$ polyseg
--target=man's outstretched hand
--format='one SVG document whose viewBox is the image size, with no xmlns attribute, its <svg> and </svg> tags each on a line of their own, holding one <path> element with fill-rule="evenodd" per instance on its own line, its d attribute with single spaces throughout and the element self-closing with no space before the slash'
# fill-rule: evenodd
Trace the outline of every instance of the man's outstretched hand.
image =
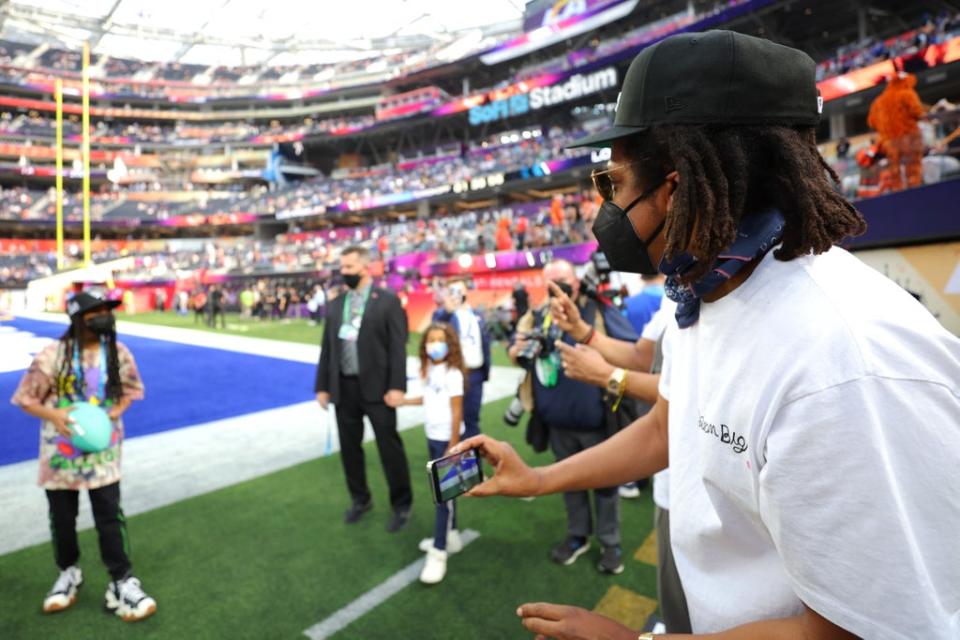
<svg viewBox="0 0 960 640">
<path fill-rule="evenodd" d="M 536 640 L 635 640 L 638 633 L 605 616 L 577 607 L 545 603 L 531 603 L 522 605 L 517 609 L 517 615 L 521 618 L 523 626 L 530 631 L 537 634 Z"/>
<path fill-rule="evenodd" d="M 542 479 L 540 470 L 530 467 L 523 461 L 510 444 L 490 438 L 484 435 L 478 435 L 463 441 L 451 449 L 451 454 L 459 453 L 476 447 L 480 454 L 494 469 L 493 476 L 470 490 L 467 495 L 481 497 L 498 495 L 524 497 L 538 495 L 541 489 Z"/>
</svg>

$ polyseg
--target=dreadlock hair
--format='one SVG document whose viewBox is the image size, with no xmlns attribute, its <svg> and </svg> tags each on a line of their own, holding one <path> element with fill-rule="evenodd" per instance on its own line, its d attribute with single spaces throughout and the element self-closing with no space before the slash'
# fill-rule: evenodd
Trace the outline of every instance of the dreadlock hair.
<svg viewBox="0 0 960 640">
<path fill-rule="evenodd" d="M 82 315 L 78 314 L 71 319 L 71 323 L 66 331 L 60 338 L 60 347 L 59 354 L 60 368 L 57 375 L 57 394 L 60 399 L 75 400 L 72 396 L 77 395 L 82 397 L 86 389 L 84 374 L 84 368 L 82 364 L 78 373 L 74 371 L 74 357 L 77 352 L 82 349 L 83 321 Z M 105 338 L 107 353 L 107 380 L 104 386 L 106 397 L 102 400 L 118 401 L 122 395 L 122 385 L 119 370 L 119 361 L 116 337 L 116 331 L 111 331 Z M 76 379 L 70 385 L 70 377 L 78 374 Z"/>
<path fill-rule="evenodd" d="M 710 125 L 662 125 L 627 138 L 624 150 L 627 160 L 636 163 L 635 175 L 641 182 L 637 187 L 653 184 L 675 169 L 681 177 L 665 226 L 665 255 L 669 260 L 685 250 L 697 257 L 698 262 L 687 275 L 688 280 L 698 279 L 708 271 L 719 254 L 733 244 L 741 218 L 774 207 L 786 218 L 782 244 L 773 254 L 778 260 L 787 261 L 806 254 L 825 252 L 845 238 L 862 234 L 867 227 L 863 217 L 836 189 L 839 177 L 823 159 L 816 146 L 814 127 Z"/>
</svg>

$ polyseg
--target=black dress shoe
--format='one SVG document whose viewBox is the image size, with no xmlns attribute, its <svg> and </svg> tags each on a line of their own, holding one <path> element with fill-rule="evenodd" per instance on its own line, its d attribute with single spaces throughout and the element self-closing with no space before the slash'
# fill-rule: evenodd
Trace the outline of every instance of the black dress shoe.
<svg viewBox="0 0 960 640">
<path fill-rule="evenodd" d="M 360 520 L 364 514 L 371 510 L 373 505 L 371 499 L 365 503 L 353 503 L 351 507 L 345 512 L 344 521 L 347 524 L 353 524 Z"/>
<path fill-rule="evenodd" d="M 385 529 L 392 534 L 404 528 L 409 522 L 411 513 L 409 507 L 406 508 L 394 509 Z"/>
</svg>

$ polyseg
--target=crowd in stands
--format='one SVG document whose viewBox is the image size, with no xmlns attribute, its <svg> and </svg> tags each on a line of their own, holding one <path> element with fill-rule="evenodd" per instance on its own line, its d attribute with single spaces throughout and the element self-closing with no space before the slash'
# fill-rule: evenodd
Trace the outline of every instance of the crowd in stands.
<svg viewBox="0 0 960 640">
<path fill-rule="evenodd" d="M 92 126 L 91 137 L 92 144 L 140 144 L 147 143 L 173 145 L 198 144 L 218 144 L 238 142 L 251 142 L 268 136 L 298 139 L 306 136 L 369 127 L 376 122 L 374 116 L 358 115 L 317 120 L 306 119 L 297 123 L 281 123 L 277 121 L 265 124 L 234 121 L 212 124 L 203 124 L 180 122 L 168 126 L 140 123 L 96 121 Z M 55 137 L 55 120 L 35 114 L 14 114 L 5 112 L 0 115 L 0 137 L 30 140 L 35 143 L 52 144 Z M 64 122 L 64 138 L 75 142 L 83 134 L 80 122 L 68 117 Z"/>
<path fill-rule="evenodd" d="M 567 131 L 554 127 L 545 135 L 494 146 L 471 148 L 460 156 L 432 162 L 430 158 L 418 158 L 416 162 L 404 162 L 403 157 L 396 162 L 309 180 L 284 190 L 268 192 L 240 204 L 240 208 L 264 215 L 272 215 L 283 212 L 336 207 L 342 204 L 382 195 L 406 193 L 447 185 L 494 172 L 508 172 L 562 157 L 572 157 L 589 154 L 589 150 L 567 150 L 563 146 L 581 135 L 581 131 Z"/>
<path fill-rule="evenodd" d="M 924 53 L 930 45 L 940 44 L 960 34 L 960 12 L 951 14 L 944 12 L 935 18 L 926 19 L 921 27 L 885 40 L 872 38 L 842 47 L 835 56 L 821 62 L 817 66 L 817 80 L 822 81 L 882 61 L 903 58 L 905 71 L 914 72 L 927 67 L 927 63 L 924 59 Z"/>
<path fill-rule="evenodd" d="M 377 222 L 333 234 L 327 231 L 282 235 L 270 241 L 241 238 L 180 240 L 169 243 L 163 251 L 140 253 L 133 269 L 122 274 L 124 278 L 146 280 L 181 279 L 201 270 L 212 273 L 238 275 L 312 273 L 330 270 L 337 263 L 340 247 L 353 242 L 369 248 L 373 257 L 387 261 L 412 253 L 427 252 L 440 262 L 455 260 L 463 254 L 476 255 L 490 252 L 535 249 L 593 241 L 590 229 L 598 209 L 597 195 L 591 192 L 582 192 L 526 205 L 510 206 L 409 221 Z M 25 241 L 24 254 L 12 254 L 9 260 L 0 262 L 11 277 L 30 279 L 52 274 L 56 261 L 53 252 L 29 251 L 29 241 Z M 115 244 L 107 244 L 93 252 L 94 262 L 102 262 L 124 257 L 129 253 Z M 71 245 L 68 263 L 80 260 L 76 245 Z"/>
</svg>

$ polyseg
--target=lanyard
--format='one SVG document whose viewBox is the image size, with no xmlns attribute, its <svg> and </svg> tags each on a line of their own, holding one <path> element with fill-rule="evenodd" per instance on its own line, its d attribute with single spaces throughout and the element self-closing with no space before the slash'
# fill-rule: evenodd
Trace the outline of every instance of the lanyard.
<svg viewBox="0 0 960 640">
<path fill-rule="evenodd" d="M 107 367 L 105 340 L 101 338 L 99 350 L 99 367 L 98 388 L 96 396 L 92 396 L 90 400 L 95 400 L 94 404 L 99 404 L 105 401 L 105 386 L 108 374 Z M 73 361 L 75 373 L 75 379 L 78 385 L 80 380 L 84 378 L 80 359 L 81 347 L 77 344 L 73 356 Z M 81 397 L 85 396 L 87 389 L 75 389 Z"/>
<path fill-rule="evenodd" d="M 355 292 L 351 291 L 346 294 L 342 317 L 342 324 L 354 324 L 350 317 L 352 307 L 351 303 L 353 294 L 355 296 Z M 354 320 L 362 318 L 366 306 L 369 299 L 372 287 L 368 286 L 363 298 L 363 303 L 359 311 Z M 356 325 L 360 325 L 358 321 Z"/>
</svg>

